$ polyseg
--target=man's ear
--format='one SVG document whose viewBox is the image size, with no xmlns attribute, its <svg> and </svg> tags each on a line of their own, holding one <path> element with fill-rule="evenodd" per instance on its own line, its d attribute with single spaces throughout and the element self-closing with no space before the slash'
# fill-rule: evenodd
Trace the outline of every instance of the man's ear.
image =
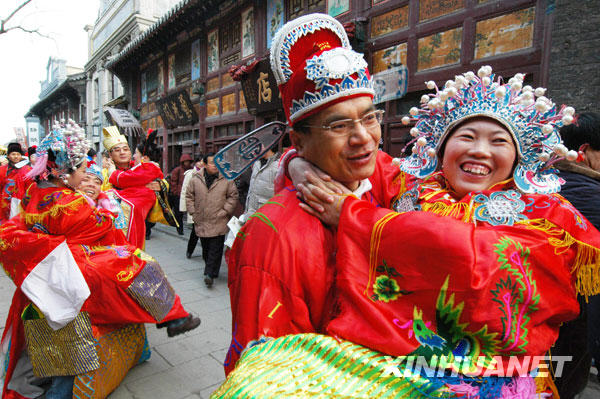
<svg viewBox="0 0 600 399">
<path fill-rule="evenodd" d="M 299 156 L 303 156 L 303 154 L 305 146 L 305 138 L 306 140 L 305 134 L 292 130 L 291 129 L 289 133 L 290 136 L 290 140 L 292 144 L 296 150 Z"/>
</svg>

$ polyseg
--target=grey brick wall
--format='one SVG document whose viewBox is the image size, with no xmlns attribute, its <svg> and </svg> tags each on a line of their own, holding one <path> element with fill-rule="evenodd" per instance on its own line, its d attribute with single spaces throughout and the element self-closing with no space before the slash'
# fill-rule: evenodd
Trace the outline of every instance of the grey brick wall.
<svg viewBox="0 0 600 399">
<path fill-rule="evenodd" d="M 556 104 L 565 104 L 572 105 L 578 112 L 585 111 L 593 111 L 600 112 L 600 0 L 555 0 L 554 17 L 551 35 L 551 54 L 549 69 L 548 94 Z M 547 1 L 552 5 L 553 0 Z"/>
</svg>

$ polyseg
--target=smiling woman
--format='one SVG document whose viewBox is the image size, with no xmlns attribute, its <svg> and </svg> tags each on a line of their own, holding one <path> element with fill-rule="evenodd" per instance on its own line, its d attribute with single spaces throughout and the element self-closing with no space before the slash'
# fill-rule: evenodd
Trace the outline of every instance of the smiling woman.
<svg viewBox="0 0 600 399">
<path fill-rule="evenodd" d="M 575 294 L 594 295 L 600 291 L 600 233 L 564 198 L 558 194 L 562 182 L 554 173 L 553 164 L 562 159 L 575 159 L 577 154 L 563 146 L 557 129 L 573 121 L 574 110 L 570 107 L 558 107 L 545 97 L 543 88 L 523 87 L 524 74 L 517 74 L 505 84 L 493 75 L 490 67 L 482 67 L 477 74 L 469 72 L 448 81 L 442 90 L 432 81 L 426 85 L 436 93 L 423 96 L 420 107 L 411 108 L 410 114 L 416 122 L 410 133 L 414 137 L 412 155 L 396 162 L 401 170 L 395 177 L 372 178 L 374 191 L 384 187 L 396 189 L 396 197 L 387 205 L 397 212 L 379 208 L 351 196 L 330 192 L 327 196 L 317 187 L 326 184 L 310 177 L 311 184 L 299 187 L 305 198 L 314 198 L 323 211 L 316 207 L 311 211 L 325 223 L 337 225 L 336 286 L 338 313 L 326 326 L 329 334 L 392 356 L 422 356 L 426 359 L 445 356 L 463 371 L 461 387 L 453 386 L 454 381 L 442 377 L 430 379 L 423 386 L 444 387 L 446 397 L 460 396 L 466 390 L 480 397 L 513 397 L 517 385 L 528 380 L 516 375 L 507 362 L 517 359 L 528 371 L 535 368 L 530 357 L 544 355 L 556 341 L 560 324 L 574 318 L 580 310 Z M 547 396 L 556 391 L 551 378 L 541 380 L 522 391 L 527 398 L 543 392 Z M 470 379 L 472 370 L 481 377 L 481 363 L 502 377 Z M 435 397 L 443 392 L 432 390 L 427 397 Z M 497 393 L 488 391 L 493 384 Z"/>
<path fill-rule="evenodd" d="M 473 191 L 482 191 L 496 184 L 509 178 L 512 173 L 516 158 L 516 147 L 510 134 L 506 128 L 492 118 L 478 117 L 466 121 L 457 127 L 449 136 L 441 151 L 442 155 L 442 169 L 449 184 L 454 191 L 456 198 L 461 198 Z"/>
</svg>

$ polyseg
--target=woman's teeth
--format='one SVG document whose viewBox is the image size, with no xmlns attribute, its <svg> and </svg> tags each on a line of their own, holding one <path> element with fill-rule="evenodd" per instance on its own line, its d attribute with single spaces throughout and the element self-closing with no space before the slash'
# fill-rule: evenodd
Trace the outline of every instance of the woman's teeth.
<svg viewBox="0 0 600 399">
<path fill-rule="evenodd" d="M 490 168 L 487 167 L 482 165 L 464 164 L 466 165 L 461 166 L 461 169 L 466 172 L 469 173 L 477 175 L 488 175 L 490 172 Z"/>
</svg>

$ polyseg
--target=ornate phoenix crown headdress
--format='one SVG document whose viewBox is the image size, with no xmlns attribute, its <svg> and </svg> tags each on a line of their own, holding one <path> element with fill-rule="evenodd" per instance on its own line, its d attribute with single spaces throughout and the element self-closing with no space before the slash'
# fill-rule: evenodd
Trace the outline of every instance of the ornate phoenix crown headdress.
<svg viewBox="0 0 600 399">
<path fill-rule="evenodd" d="M 52 130 L 42 141 L 37 150 L 38 160 L 33 168 L 29 173 L 32 178 L 45 172 L 47 167 L 55 168 L 60 173 L 68 174 L 84 161 L 85 163 L 90 144 L 86 138 L 84 130 L 77 124 L 70 119 L 66 125 L 63 119 L 61 122 L 55 121 Z M 49 161 L 48 151 L 51 150 L 55 158 L 53 162 Z"/>
<path fill-rule="evenodd" d="M 340 22 L 327 14 L 309 14 L 288 22 L 278 31 L 273 39 L 270 55 L 271 67 L 280 90 L 284 110 L 290 125 L 316 113 L 326 107 L 347 99 L 360 96 L 375 96 L 367 64 L 362 55 L 352 50 L 346 31 Z"/>
<path fill-rule="evenodd" d="M 561 126 L 572 123 L 575 110 L 571 107 L 562 106 L 559 111 L 551 100 L 544 96 L 546 89 L 523 86 L 524 74 L 518 73 L 504 84 L 501 77 L 496 78 L 490 66 L 482 66 L 476 75 L 471 71 L 447 81 L 443 89 L 439 89 L 433 80 L 425 83 L 429 89 L 436 89 L 436 93 L 421 96 L 421 108 L 412 107 L 410 113 L 417 123 L 409 132 L 414 138 L 410 143 L 415 143 L 412 155 L 400 161 L 400 169 L 421 178 L 431 175 L 438 167 L 438 152 L 449 134 L 456 126 L 467 119 L 480 116 L 492 118 L 502 124 L 512 135 L 517 150 L 518 162 L 514 170 L 513 175 L 516 186 L 525 193 L 551 193 L 560 191 L 561 182 L 552 166 L 556 161 L 565 158 L 573 160 L 577 157 L 576 151 L 568 151 L 561 141 L 558 131 Z M 402 122 L 407 125 L 411 122 L 411 117 L 403 117 Z"/>
</svg>

